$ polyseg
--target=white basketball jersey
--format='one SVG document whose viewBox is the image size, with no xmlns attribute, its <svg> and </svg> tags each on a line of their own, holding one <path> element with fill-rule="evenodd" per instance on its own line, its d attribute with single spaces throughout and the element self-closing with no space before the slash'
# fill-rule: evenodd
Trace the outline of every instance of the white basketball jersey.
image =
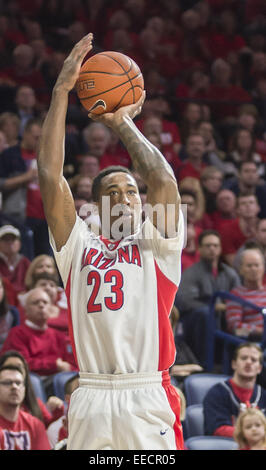
<svg viewBox="0 0 266 470">
<path fill-rule="evenodd" d="M 85 222 L 77 216 L 76 222 L 65 246 L 57 253 L 51 232 L 50 239 L 59 271 L 65 288 L 69 307 L 69 328 L 74 353 L 80 371 L 99 374 L 115 374 L 140 373 L 167 370 L 175 361 L 175 345 L 169 317 L 181 275 L 181 254 L 184 236 L 184 227 L 183 216 L 180 210 L 178 237 L 170 239 L 163 239 L 148 218 L 145 220 L 138 234 L 126 238 L 117 243 L 109 242 L 91 232 Z"/>
</svg>

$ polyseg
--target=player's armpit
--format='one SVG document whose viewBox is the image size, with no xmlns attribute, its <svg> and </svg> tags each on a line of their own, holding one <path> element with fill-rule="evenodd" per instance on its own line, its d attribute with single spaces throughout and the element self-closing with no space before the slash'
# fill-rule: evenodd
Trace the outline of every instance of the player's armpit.
<svg viewBox="0 0 266 470">
<path fill-rule="evenodd" d="M 65 245 L 76 221 L 76 212 L 72 194 L 68 184 L 63 176 L 59 182 L 53 179 L 53 177 L 39 171 L 39 178 L 42 197 L 46 219 L 54 239 L 58 252 Z"/>
</svg>

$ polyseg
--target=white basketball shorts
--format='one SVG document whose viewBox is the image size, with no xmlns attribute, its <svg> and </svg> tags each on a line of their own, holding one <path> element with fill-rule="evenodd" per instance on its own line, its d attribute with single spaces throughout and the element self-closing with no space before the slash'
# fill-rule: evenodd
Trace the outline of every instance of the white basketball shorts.
<svg viewBox="0 0 266 470">
<path fill-rule="evenodd" d="M 125 374 L 113 375 L 80 373 L 79 388 L 74 391 L 71 398 L 68 416 L 69 430 L 67 450 L 183 450 L 183 440 L 182 427 L 180 421 L 180 398 L 174 387 L 170 383 L 170 378 L 168 372 L 156 372 L 152 374 Z"/>
</svg>

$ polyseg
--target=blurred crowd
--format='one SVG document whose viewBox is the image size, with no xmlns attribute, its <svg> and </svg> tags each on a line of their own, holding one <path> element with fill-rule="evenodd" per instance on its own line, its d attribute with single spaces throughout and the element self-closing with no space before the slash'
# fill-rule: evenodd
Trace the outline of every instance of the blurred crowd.
<svg viewBox="0 0 266 470">
<path fill-rule="evenodd" d="M 45 288 L 50 313 L 43 324 L 63 334 L 68 343 L 66 299 L 53 261 L 38 180 L 36 158 L 43 120 L 49 107 L 52 90 L 63 63 L 74 44 L 90 31 L 94 34 L 93 53 L 110 50 L 127 54 L 139 65 L 144 77 L 146 100 L 136 124 L 141 131 L 163 154 L 173 169 L 178 182 L 182 203 L 187 207 L 187 242 L 182 257 L 183 276 L 175 307 L 178 319 L 182 320 L 184 345 L 190 348 L 190 361 L 198 366 L 181 373 L 179 368 L 187 359 L 176 361 L 177 376 L 204 369 L 204 318 L 209 301 L 215 290 L 226 290 L 264 305 L 266 299 L 265 276 L 266 232 L 266 4 L 264 0 L 73 0 L 0 0 L 0 185 L 1 199 L 0 222 L 0 274 L 2 278 L 0 293 L 0 350 L 14 349 L 26 323 L 36 330 L 36 320 L 26 293 L 34 289 L 33 295 L 41 296 L 39 288 Z M 131 160 L 118 137 L 102 124 L 90 121 L 74 90 L 70 93 L 66 124 L 64 174 L 72 190 L 77 211 L 82 218 L 87 219 L 86 204 L 92 202 L 91 191 L 92 180 L 102 168 L 112 164 L 119 164 L 131 168 Z M 228 331 L 241 337 L 257 340 L 262 338 L 263 323 L 252 312 L 240 309 L 232 302 L 227 305 L 217 304 L 217 312 L 224 312 L 223 320 Z M 56 351 L 53 365 L 33 365 L 29 352 L 23 351 L 32 370 L 45 376 L 60 371 L 75 371 L 74 359 L 61 343 L 62 349 Z M 144 204 L 146 199 L 146 188 L 138 174 L 133 169 Z M 192 331 L 196 321 L 200 321 L 201 334 Z M 10 331 L 14 326 L 22 328 L 18 337 Z"/>
</svg>

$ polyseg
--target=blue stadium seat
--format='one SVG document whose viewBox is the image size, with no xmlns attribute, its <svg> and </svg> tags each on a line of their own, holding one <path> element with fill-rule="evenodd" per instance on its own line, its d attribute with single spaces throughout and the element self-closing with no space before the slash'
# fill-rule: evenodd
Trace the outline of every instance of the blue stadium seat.
<svg viewBox="0 0 266 470">
<path fill-rule="evenodd" d="M 205 396 L 208 390 L 214 385 L 219 382 L 224 381 L 228 379 L 227 375 L 220 374 L 202 373 L 196 373 L 198 374 L 193 374 L 185 378 L 184 383 L 184 390 L 186 401 L 187 406 L 195 404 L 202 404 Z"/>
<path fill-rule="evenodd" d="M 233 439 L 229 438 L 214 436 L 196 436 L 190 438 L 185 441 L 185 447 L 189 450 L 228 450 L 236 450 L 238 447 L 237 443 Z"/>
<path fill-rule="evenodd" d="M 64 388 L 66 382 L 72 377 L 77 375 L 77 372 L 71 371 L 73 372 L 60 372 L 54 375 L 53 380 L 53 386 L 55 395 L 63 400 L 65 399 Z"/>
<path fill-rule="evenodd" d="M 187 406 L 185 415 L 185 419 L 183 423 L 183 427 L 184 435 L 185 439 L 187 439 L 194 436 L 203 436 L 204 434 L 204 424 L 203 405 L 201 404 L 197 404 L 193 405 Z"/>
<path fill-rule="evenodd" d="M 40 398 L 44 403 L 47 401 L 47 397 L 42 383 L 41 378 L 37 375 L 31 372 L 29 375 L 32 386 L 35 393 L 36 397 Z"/>
</svg>

